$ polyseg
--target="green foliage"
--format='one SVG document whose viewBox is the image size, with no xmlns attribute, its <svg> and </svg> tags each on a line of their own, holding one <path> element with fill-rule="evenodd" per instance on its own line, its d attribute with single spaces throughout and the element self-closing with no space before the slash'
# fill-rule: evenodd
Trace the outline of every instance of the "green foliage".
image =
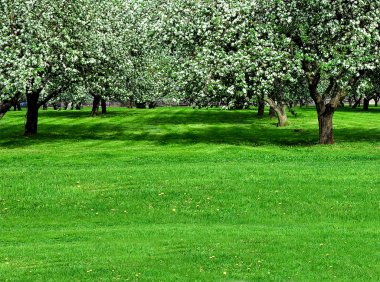
<svg viewBox="0 0 380 282">
<path fill-rule="evenodd" d="M 300 79 L 321 76 L 323 96 L 336 97 L 338 92 L 349 92 L 354 77 L 379 67 L 379 1 L 333 1 L 267 1 L 235 1 L 229 0 L 207 1 L 183 1 L 135 0 L 131 1 L 113 0 L 99 2 L 92 0 L 70 1 L 45 1 L 31 2 L 2 0 L 0 7 L 1 31 L 0 80 L 1 100 L 7 100 L 10 96 L 23 94 L 27 82 L 34 88 L 43 88 L 42 97 L 48 97 L 54 90 L 66 85 L 77 84 L 91 94 L 121 100 L 152 101 L 167 98 L 206 104 L 210 102 L 221 102 L 228 105 L 245 104 L 274 95 L 278 101 L 292 102 L 300 93 L 281 91 L 285 87 L 295 87 Z"/>
</svg>

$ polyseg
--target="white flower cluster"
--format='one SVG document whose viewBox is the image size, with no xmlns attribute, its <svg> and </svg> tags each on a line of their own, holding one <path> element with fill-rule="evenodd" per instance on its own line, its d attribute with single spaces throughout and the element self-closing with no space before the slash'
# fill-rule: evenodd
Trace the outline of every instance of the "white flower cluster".
<svg viewBox="0 0 380 282">
<path fill-rule="evenodd" d="M 226 104 L 244 104 L 271 97 L 277 101 L 287 102 L 308 95 L 316 102 L 333 101 L 335 106 L 367 72 L 380 70 L 380 1 L 312 0 L 306 2 L 302 0 L 213 0 L 169 0 L 107 0 L 103 1 L 89 0 L 32 1 L 16 0 L 12 1 L 0 0 L 0 99 L 5 100 L 15 95 L 25 95 L 25 88 L 28 83 L 36 90 L 43 88 L 41 98 L 48 97 L 56 89 L 65 88 L 61 92 L 71 91 L 80 95 L 96 94 L 120 100 L 152 101 L 167 98 L 205 104 L 212 102 L 222 102 Z"/>
</svg>

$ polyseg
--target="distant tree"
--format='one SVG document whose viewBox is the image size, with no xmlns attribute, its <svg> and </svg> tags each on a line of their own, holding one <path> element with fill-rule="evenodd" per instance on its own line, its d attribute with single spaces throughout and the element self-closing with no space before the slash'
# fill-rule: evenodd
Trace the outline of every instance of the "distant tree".
<svg viewBox="0 0 380 282">
<path fill-rule="evenodd" d="M 369 110 L 369 105 L 371 100 L 374 99 L 374 100 L 376 104 L 376 98 L 377 100 L 380 95 L 380 73 L 377 69 L 372 71 L 367 71 L 365 75 L 358 83 L 358 85 L 355 90 L 356 90 L 353 96 L 358 96 L 363 99 L 363 108 L 364 112 Z"/>
<path fill-rule="evenodd" d="M 258 107 L 258 116 L 264 116 L 265 102 L 271 105 L 278 118 L 278 126 L 283 126 L 287 124 L 285 107 L 293 104 L 295 95 L 292 91 L 300 80 L 298 78 L 302 73 L 297 65 L 300 62 L 293 57 L 289 40 L 283 37 L 278 37 L 268 29 L 269 22 L 261 20 L 257 16 L 259 9 L 256 1 L 218 1 L 171 1 L 167 8 L 164 23 L 162 41 L 171 47 L 173 56 L 177 62 L 175 70 L 175 76 L 183 99 L 198 106 L 207 106 L 211 104 L 223 104 L 233 109 L 245 108 L 254 102 Z"/>
<path fill-rule="evenodd" d="M 23 1 L 19 0 L 11 1 L 0 1 L 0 50 L 0 89 L 3 114 L 8 108 L 8 104 L 20 96 L 24 97 L 27 102 L 27 118 L 25 126 L 25 135 L 29 136 L 37 133 L 38 111 L 41 106 L 65 92 L 75 84 L 83 85 L 89 93 L 98 93 L 102 95 L 111 95 L 120 92 L 125 89 L 125 75 L 128 63 L 128 53 L 125 49 L 124 35 L 126 29 L 124 25 L 124 1 L 115 0 L 103 1 L 88 0 L 72 1 L 68 0 L 58 1 Z M 105 89 L 110 90 L 105 94 Z"/>
<path fill-rule="evenodd" d="M 288 46 L 291 57 L 299 64 L 294 64 L 295 69 L 300 65 L 308 83 L 309 93 L 315 104 L 318 116 L 319 128 L 319 143 L 324 144 L 330 144 L 334 142 L 333 131 L 333 115 L 343 100 L 350 92 L 352 88 L 367 71 L 377 68 L 379 64 L 380 40 L 379 30 L 380 24 L 380 1 L 353 1 L 339 0 L 335 1 L 303 0 L 291 0 L 277 1 L 261 0 L 256 2 L 258 10 L 257 17 L 267 28 L 266 33 L 275 35 L 270 38 L 284 38 L 283 42 Z M 273 60 L 282 61 L 282 58 L 273 58 Z"/>
</svg>

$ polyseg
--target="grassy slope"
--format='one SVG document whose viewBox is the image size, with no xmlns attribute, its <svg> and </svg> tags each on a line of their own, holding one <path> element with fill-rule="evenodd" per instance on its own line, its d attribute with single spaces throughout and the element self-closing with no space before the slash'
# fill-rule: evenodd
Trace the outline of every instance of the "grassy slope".
<svg viewBox="0 0 380 282">
<path fill-rule="evenodd" d="M 23 113 L 9 113 L 0 123 L 0 279 L 27 281 L 118 280 L 192 281 L 197 280 L 317 280 L 321 279 L 375 281 L 380 277 L 378 245 L 379 219 L 380 110 L 363 113 L 359 111 L 339 111 L 335 117 L 336 146 L 316 146 L 317 126 L 314 109 L 300 110 L 299 118 L 290 118 L 291 126 L 283 129 L 275 128 L 273 120 L 257 119 L 253 111 L 196 110 L 171 108 L 152 110 L 136 110 L 114 109 L 106 117 L 88 118 L 88 112 L 41 112 L 38 138 L 22 138 Z"/>
</svg>

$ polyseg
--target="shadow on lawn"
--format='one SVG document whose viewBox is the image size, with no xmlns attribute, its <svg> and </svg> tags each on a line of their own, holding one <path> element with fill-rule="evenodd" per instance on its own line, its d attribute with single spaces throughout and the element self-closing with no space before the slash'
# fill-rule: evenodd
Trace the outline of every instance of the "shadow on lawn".
<svg viewBox="0 0 380 282">
<path fill-rule="evenodd" d="M 376 107 L 371 105 L 367 111 L 364 111 L 362 107 L 361 107 L 354 109 L 350 107 L 346 106 L 347 107 L 338 108 L 338 112 L 358 113 L 362 114 L 369 113 L 373 113 L 380 114 L 380 107 Z"/>
<path fill-rule="evenodd" d="M 73 111 L 63 111 L 59 112 L 47 111 L 41 111 L 39 131 L 38 136 L 31 138 L 22 137 L 22 124 L 0 124 L 0 147 L 21 147 L 36 144 L 57 142 L 62 140 L 72 142 L 89 140 L 110 141 L 114 140 L 123 141 L 146 141 L 158 144 L 194 144 L 199 143 L 212 144 L 247 145 L 258 146 L 268 144 L 291 146 L 308 146 L 316 144 L 318 139 L 318 127 L 302 129 L 291 126 L 284 128 L 276 128 L 268 118 L 258 119 L 254 111 L 239 111 L 163 109 L 159 111 L 142 110 L 120 111 L 113 111 L 106 117 L 90 118 L 88 111 L 77 112 Z M 350 142 L 367 141 L 372 142 L 380 140 L 380 129 L 350 128 L 335 129 L 335 137 L 337 142 Z"/>
</svg>

